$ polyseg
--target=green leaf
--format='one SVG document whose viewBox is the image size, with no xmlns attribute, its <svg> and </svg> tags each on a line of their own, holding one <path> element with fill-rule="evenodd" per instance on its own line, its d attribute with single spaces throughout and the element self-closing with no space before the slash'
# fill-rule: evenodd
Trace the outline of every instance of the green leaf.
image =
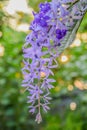
<svg viewBox="0 0 87 130">
<path fill-rule="evenodd" d="M 75 6 L 76 6 L 80 9 L 78 10 L 84 12 L 82 14 L 82 18 L 79 20 L 75 20 L 74 25 L 71 27 L 70 25 L 70 31 L 67 32 L 67 34 L 61 43 L 62 43 L 62 45 L 59 49 L 60 54 L 62 51 L 63 53 L 63 50 L 67 48 L 68 46 L 69 48 L 70 43 L 71 45 L 74 40 L 79 27 L 85 14 L 87 10 L 87 0 L 83 0 L 82 2 L 81 0 L 78 2 L 74 4 L 76 5 L 73 5 L 70 9 L 71 13 L 72 12 L 72 8 Z"/>
</svg>

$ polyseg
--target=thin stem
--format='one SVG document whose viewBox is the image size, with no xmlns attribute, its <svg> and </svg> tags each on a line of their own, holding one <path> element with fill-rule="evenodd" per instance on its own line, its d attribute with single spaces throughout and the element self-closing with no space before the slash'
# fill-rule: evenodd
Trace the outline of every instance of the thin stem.
<svg viewBox="0 0 87 130">
<path fill-rule="evenodd" d="M 40 105 L 41 107 L 40 98 L 40 90 L 39 85 L 40 87 L 40 81 L 38 84 L 38 114 L 36 116 L 36 120 L 34 121 L 37 121 L 38 125 L 42 120 L 42 119 L 40 111 Z"/>
<path fill-rule="evenodd" d="M 40 90 L 38 85 L 38 97 L 39 95 L 38 102 L 38 110 L 40 114 Z"/>
</svg>

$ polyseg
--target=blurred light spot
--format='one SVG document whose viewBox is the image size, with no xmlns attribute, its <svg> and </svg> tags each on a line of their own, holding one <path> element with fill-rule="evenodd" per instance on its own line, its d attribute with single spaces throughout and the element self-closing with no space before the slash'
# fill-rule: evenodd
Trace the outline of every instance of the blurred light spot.
<svg viewBox="0 0 87 130">
<path fill-rule="evenodd" d="M 61 18 L 58 20 L 62 21 L 64 19 Z"/>
<path fill-rule="evenodd" d="M 71 47 L 77 47 L 81 45 L 81 40 L 79 39 L 75 39 L 73 43 L 71 43 L 73 44 L 69 46 Z"/>
<path fill-rule="evenodd" d="M 77 33 L 76 37 L 77 39 L 81 39 L 81 33 Z"/>
<path fill-rule="evenodd" d="M 21 74 L 17 72 L 15 75 L 16 78 L 20 78 L 21 76 Z"/>
<path fill-rule="evenodd" d="M 76 46 L 80 46 L 81 44 L 81 40 L 80 39 L 76 39 L 74 42 L 74 43 Z"/>
<path fill-rule="evenodd" d="M 86 89 L 87 91 L 87 84 L 84 84 L 84 89 Z"/>
<path fill-rule="evenodd" d="M 74 89 L 72 85 L 69 85 L 68 88 L 69 91 L 72 91 Z"/>
<path fill-rule="evenodd" d="M 60 88 L 57 86 L 54 88 L 56 92 L 60 91 Z"/>
<path fill-rule="evenodd" d="M 75 80 L 74 84 L 78 89 L 83 90 L 84 89 L 84 85 L 82 81 L 76 80 Z"/>
<path fill-rule="evenodd" d="M 10 27 L 14 29 L 15 31 L 17 28 L 17 20 L 12 18 L 11 19 L 10 17 L 9 22 Z"/>
<path fill-rule="evenodd" d="M 81 37 L 82 40 L 87 42 L 87 33 L 83 33 L 82 32 Z"/>
<path fill-rule="evenodd" d="M 62 56 L 61 57 L 61 62 L 67 62 L 68 61 L 68 57 L 64 55 Z"/>
<path fill-rule="evenodd" d="M 21 32 L 19 31 L 28 32 L 29 30 L 29 24 L 25 23 L 18 24 L 18 23 L 16 19 L 9 19 L 9 23 L 10 27 L 14 29 L 15 30 Z"/>
<path fill-rule="evenodd" d="M 73 103 L 70 103 L 70 108 L 72 111 L 76 109 L 77 105 L 75 102 L 71 102 Z"/>
<path fill-rule="evenodd" d="M 0 9 L 4 8 L 3 7 L 3 5 L 0 1 Z"/>
<path fill-rule="evenodd" d="M 17 12 L 22 12 L 26 13 L 31 14 L 32 12 L 30 8 L 28 8 L 27 1 L 25 0 L 17 0 L 19 1 L 15 0 L 9 0 L 8 6 L 4 9 L 8 12 L 8 13 L 12 15 L 16 13 Z"/>
<path fill-rule="evenodd" d="M 21 63 L 21 67 L 23 68 L 24 67 L 24 63 L 22 61 Z"/>
<path fill-rule="evenodd" d="M 0 46 L 0 56 L 3 56 L 4 54 L 4 48 L 1 44 Z"/>
<path fill-rule="evenodd" d="M 25 23 L 26 24 L 22 24 L 18 25 L 17 29 L 15 30 L 20 31 L 27 32 L 29 29 L 29 25 Z"/>
<path fill-rule="evenodd" d="M 47 75 L 43 72 L 40 73 L 41 78 L 43 78 Z"/>
</svg>

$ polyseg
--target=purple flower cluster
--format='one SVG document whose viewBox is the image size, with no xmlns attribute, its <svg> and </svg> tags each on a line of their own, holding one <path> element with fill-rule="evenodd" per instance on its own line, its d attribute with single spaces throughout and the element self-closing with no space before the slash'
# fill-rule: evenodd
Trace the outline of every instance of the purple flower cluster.
<svg viewBox="0 0 87 130">
<path fill-rule="evenodd" d="M 33 22 L 34 25 L 35 23 L 41 26 L 42 27 L 47 27 L 47 21 L 51 18 L 48 16 L 44 16 L 44 14 L 45 13 L 41 12 L 38 14 L 34 14 L 35 20 Z"/>
<path fill-rule="evenodd" d="M 64 30 L 56 29 L 56 37 L 57 39 L 61 39 L 66 35 L 67 31 L 63 29 Z"/>
<path fill-rule="evenodd" d="M 73 1 L 71 0 L 52 0 L 52 2 L 49 2 L 41 3 L 39 7 L 40 7 L 40 9 L 39 13 L 33 13 L 34 17 L 34 21 L 31 23 L 30 28 L 31 32 L 26 38 L 26 42 L 23 48 L 24 56 L 24 68 L 22 69 L 24 77 L 23 83 L 22 86 L 25 87 L 28 92 L 29 92 L 28 101 L 31 105 L 29 107 L 31 113 L 35 113 L 37 110 L 36 120 L 39 124 L 42 120 L 41 113 L 41 106 L 45 112 L 50 109 L 48 105 L 51 103 L 49 102 L 51 99 L 49 95 L 50 94 L 49 89 L 53 88 L 53 87 L 52 83 L 56 81 L 50 77 L 50 75 L 54 75 L 52 69 L 58 67 L 56 59 L 59 55 L 58 48 L 63 45 L 61 45 L 61 41 L 63 40 L 67 33 L 68 29 L 67 24 L 69 21 L 69 17 L 70 15 L 66 5 L 67 3 Z"/>
<path fill-rule="evenodd" d="M 49 10 L 50 12 L 51 6 L 50 8 L 50 3 L 41 3 L 39 7 L 40 7 L 40 12 L 47 13 Z"/>
</svg>

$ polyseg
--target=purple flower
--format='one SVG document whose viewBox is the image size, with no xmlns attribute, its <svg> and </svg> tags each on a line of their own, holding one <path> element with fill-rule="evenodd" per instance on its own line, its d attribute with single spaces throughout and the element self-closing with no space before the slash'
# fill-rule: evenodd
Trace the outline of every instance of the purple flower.
<svg viewBox="0 0 87 130">
<path fill-rule="evenodd" d="M 51 3 L 42 3 L 38 6 L 40 7 L 40 11 L 44 13 L 46 13 L 51 9 L 50 4 Z"/>
<path fill-rule="evenodd" d="M 42 120 L 41 114 L 39 112 L 36 116 L 36 117 L 35 121 L 39 124 Z"/>
<path fill-rule="evenodd" d="M 51 18 L 50 17 L 46 15 L 44 17 L 44 15 L 41 11 L 41 13 L 35 15 L 35 18 L 33 23 L 35 23 L 41 26 L 42 27 L 47 27 L 48 23 L 47 25 L 47 21 Z"/>
<path fill-rule="evenodd" d="M 40 95 L 43 94 L 43 91 L 38 89 L 40 88 L 37 86 L 31 86 L 28 90 L 32 96 L 34 98 L 38 99 L 39 97 L 39 93 Z"/>
<path fill-rule="evenodd" d="M 28 99 L 28 103 L 30 104 L 29 108 L 31 113 L 35 113 L 37 110 L 38 112 L 36 116 L 36 120 L 39 124 L 42 120 L 41 113 L 41 107 L 46 113 L 48 109 L 49 111 L 49 106 L 51 98 L 50 98 L 49 94 L 50 94 L 49 90 L 54 87 L 52 84 L 55 80 L 49 77 L 54 75 L 52 69 L 57 67 L 58 65 L 56 59 L 59 55 L 60 54 L 59 50 L 61 49 L 62 43 L 63 40 L 71 26 L 74 22 L 74 19 L 81 19 L 79 13 L 76 13 L 77 8 L 75 6 L 74 9 L 69 12 L 66 4 L 73 1 L 71 0 L 52 0 L 52 2 L 41 3 L 39 7 L 40 7 L 40 12 L 38 13 L 33 13 L 34 17 L 34 21 L 31 23 L 30 28 L 31 32 L 26 38 L 26 42 L 23 47 L 24 59 L 24 67 L 22 70 L 23 75 L 24 79 L 22 83 L 22 86 L 26 88 L 26 89 L 29 93 Z M 72 19 L 69 18 L 73 15 Z M 43 72 L 43 76 L 41 75 Z"/>
<path fill-rule="evenodd" d="M 56 29 L 56 37 L 57 39 L 61 39 L 65 36 L 67 31 L 65 29 L 61 30 L 62 29 Z"/>
</svg>

